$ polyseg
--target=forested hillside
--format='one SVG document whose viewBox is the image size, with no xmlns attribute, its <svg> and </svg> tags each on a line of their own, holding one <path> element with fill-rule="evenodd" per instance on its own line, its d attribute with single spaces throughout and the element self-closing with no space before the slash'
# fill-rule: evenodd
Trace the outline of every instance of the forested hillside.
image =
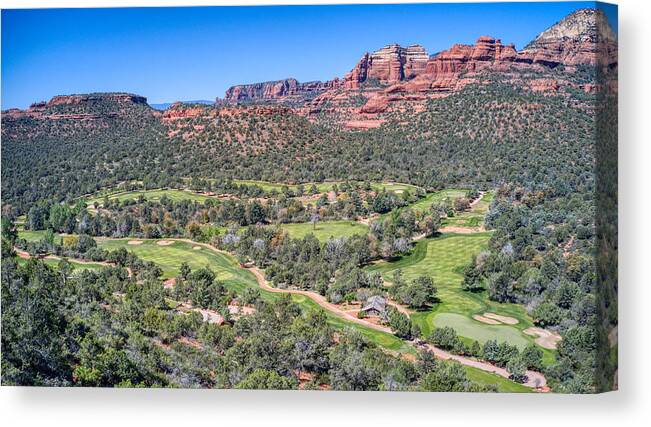
<svg viewBox="0 0 651 427">
<path fill-rule="evenodd" d="M 343 82 L 241 85 L 229 90 L 230 98 L 212 105 L 175 103 L 163 112 L 153 110 L 142 96 L 120 93 L 59 96 L 24 110 L 2 112 L 2 229 L 3 381 L 12 384 L 65 385 L 275 388 L 328 388 L 352 390 L 493 391 L 496 379 L 479 380 L 476 372 L 433 360 L 426 348 L 449 351 L 471 365 L 479 360 L 503 369 L 507 388 L 539 375 L 553 391 L 587 393 L 613 388 L 617 362 L 616 55 L 614 34 L 594 35 L 593 11 L 582 9 L 543 33 L 522 52 L 494 38 L 481 36 L 475 45 L 457 45 L 430 58 L 419 46 L 404 49 L 396 44 L 364 57 Z M 408 57 L 414 61 L 397 76 L 379 65 Z M 495 330 L 508 332 L 512 342 L 483 338 Z M 460 328 L 438 327 L 432 319 L 441 314 Z M 555 339 L 551 345 L 525 335 L 527 329 Z M 589 54 L 598 46 L 608 54 L 602 63 Z M 230 306 L 246 307 L 249 313 L 230 317 Z M 214 263 L 205 268 L 187 265 L 196 258 Z M 219 256 L 199 258 L 206 244 Z M 366 310 L 385 314 L 365 323 Z M 77 273 L 62 257 L 76 260 Z M 575 39 L 551 35 L 577 32 Z M 501 323 L 489 309 L 502 310 Z M 277 297 L 286 290 L 296 298 Z"/>
</svg>

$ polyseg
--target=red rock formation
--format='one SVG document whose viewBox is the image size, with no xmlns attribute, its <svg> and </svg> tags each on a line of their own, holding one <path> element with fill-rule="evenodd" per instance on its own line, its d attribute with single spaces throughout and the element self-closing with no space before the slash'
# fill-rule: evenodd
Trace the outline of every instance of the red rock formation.
<svg viewBox="0 0 651 427">
<path fill-rule="evenodd" d="M 47 104 L 47 106 L 79 104 L 95 101 L 109 101 L 121 103 L 147 104 L 147 99 L 144 97 L 132 94 L 124 93 L 99 93 L 97 94 L 67 95 L 61 95 L 53 97 Z"/>
<path fill-rule="evenodd" d="M 98 93 L 94 94 L 59 95 L 52 98 L 47 102 L 43 101 L 35 103 L 25 110 L 15 109 L 11 109 L 3 112 L 3 116 L 12 119 L 17 119 L 27 117 L 37 119 L 41 119 L 62 120 L 66 119 L 81 120 L 95 120 L 108 117 L 115 117 L 127 106 L 132 104 L 147 105 L 147 99 L 141 96 L 125 93 Z M 113 111 L 105 111 L 99 112 L 93 108 L 93 104 L 102 102 L 116 105 Z"/>
<path fill-rule="evenodd" d="M 349 88 L 359 88 L 361 83 L 370 80 L 376 80 L 380 83 L 385 84 L 390 84 L 410 79 L 424 72 L 429 56 L 423 47 L 419 45 L 412 45 L 404 48 L 396 44 L 392 44 L 370 54 L 368 53 L 364 54 L 353 70 L 344 77 L 344 87 Z"/>
<path fill-rule="evenodd" d="M 430 80 L 440 80 L 447 77 L 453 77 L 463 72 L 475 72 L 489 67 L 496 68 L 514 61 L 517 55 L 514 45 L 503 45 L 500 40 L 487 36 L 480 36 L 475 45 L 464 45 L 458 44 L 449 49 L 438 54 L 428 61 L 425 74 L 427 74 Z"/>
<path fill-rule="evenodd" d="M 162 118 L 163 122 L 171 122 L 176 120 L 193 118 L 201 116 L 205 114 L 205 112 L 211 108 L 210 106 L 190 106 L 183 104 L 177 101 L 162 113 Z"/>
<path fill-rule="evenodd" d="M 234 104 L 261 101 L 288 101 L 295 100 L 299 101 L 303 99 L 336 87 L 340 84 L 338 79 L 324 82 L 317 81 L 301 83 L 295 79 L 291 78 L 283 80 L 233 86 L 227 90 L 223 100 L 218 99 L 216 103 Z"/>
</svg>

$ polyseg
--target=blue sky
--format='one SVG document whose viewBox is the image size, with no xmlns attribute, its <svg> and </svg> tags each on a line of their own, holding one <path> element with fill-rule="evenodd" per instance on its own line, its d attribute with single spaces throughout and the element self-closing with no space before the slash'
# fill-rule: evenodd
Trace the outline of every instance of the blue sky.
<svg viewBox="0 0 651 427">
<path fill-rule="evenodd" d="M 521 48 L 539 33 L 578 8 L 595 6 L 593 2 L 551 2 L 547 3 L 500 3 L 308 6 L 75 9 L 2 10 L 2 108 L 23 107 L 59 94 L 113 91 L 125 91 L 144 95 L 153 103 L 221 97 L 230 85 L 294 77 L 301 81 L 330 79 L 348 72 L 366 51 L 372 51 L 390 43 L 423 45 L 430 54 L 449 48 L 453 43 L 473 43 L 480 35 L 490 35 Z M 616 31 L 616 11 L 609 7 L 606 11 Z"/>
</svg>

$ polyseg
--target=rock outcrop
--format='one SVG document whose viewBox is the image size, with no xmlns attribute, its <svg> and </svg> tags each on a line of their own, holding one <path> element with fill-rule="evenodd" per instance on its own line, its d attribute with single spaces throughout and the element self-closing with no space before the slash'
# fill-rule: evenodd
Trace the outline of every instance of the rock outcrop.
<svg viewBox="0 0 651 427">
<path fill-rule="evenodd" d="M 520 52 L 513 44 L 505 44 L 499 39 L 489 36 L 480 36 L 474 44 L 457 44 L 431 57 L 421 45 L 413 45 L 405 47 L 395 44 L 388 45 L 372 53 L 365 53 L 353 69 L 340 80 L 300 83 L 294 79 L 236 86 L 228 90 L 225 98 L 228 103 L 235 104 L 256 101 L 270 101 L 294 107 L 301 114 L 311 117 L 324 114 L 359 122 L 378 116 L 393 108 L 403 109 L 406 102 L 414 109 L 419 110 L 427 99 L 444 96 L 459 90 L 469 84 L 481 81 L 483 71 L 499 72 L 514 84 L 532 91 L 553 94 L 561 92 L 568 82 L 558 78 L 545 76 L 546 71 L 561 65 L 570 73 L 580 65 L 604 65 L 611 69 L 617 67 L 617 39 L 603 11 L 596 9 L 579 9 L 540 34 Z M 588 92 L 594 90 L 588 87 L 579 87 Z"/>
<path fill-rule="evenodd" d="M 355 128 L 375 127 L 385 120 L 387 111 L 422 112 L 428 100 L 449 95 L 472 83 L 490 84 L 491 78 L 495 77 L 525 90 L 552 95 L 567 93 L 567 88 L 592 93 L 598 90 L 599 84 L 572 79 L 572 73 L 591 71 L 580 66 L 601 66 L 608 70 L 617 70 L 617 39 L 603 11 L 596 9 L 580 9 L 569 15 L 540 34 L 519 52 L 513 44 L 504 44 L 500 39 L 489 36 L 480 36 L 474 44 L 457 44 L 431 57 L 421 45 L 402 46 L 391 44 L 371 53 L 365 53 L 354 67 L 341 78 L 325 81 L 300 82 L 294 78 L 233 86 L 227 90 L 224 99 L 217 98 L 215 106 L 202 107 L 197 105 L 175 104 L 163 112 L 151 112 L 154 116 L 162 118 L 163 122 L 179 124 L 187 119 L 245 114 L 272 114 L 297 113 L 314 121 L 322 120 Z M 3 116 L 13 120 L 23 117 L 61 119 L 93 119 L 122 114 L 132 106 L 147 106 L 147 98 L 127 93 L 96 94 L 57 96 L 46 102 L 35 103 L 26 110 L 11 109 L 3 112 Z M 290 110 L 269 109 L 269 104 L 292 108 Z M 260 109 L 237 109 L 249 105 Z"/>
<path fill-rule="evenodd" d="M 47 106 L 64 105 L 75 105 L 89 103 L 97 101 L 104 102 L 108 101 L 109 102 L 139 104 L 147 105 L 147 98 L 142 96 L 126 93 L 95 93 L 93 94 L 65 95 L 54 96 L 47 104 Z"/>
<path fill-rule="evenodd" d="M 354 89 L 359 88 L 361 84 L 367 81 L 374 80 L 382 84 L 392 84 L 401 81 L 410 79 L 424 72 L 426 67 L 429 56 L 424 48 L 419 45 L 413 45 L 406 47 L 402 47 L 396 44 L 392 44 L 384 47 L 372 53 L 365 53 L 352 71 L 344 76 L 344 87 Z"/>
<path fill-rule="evenodd" d="M 554 67 L 560 64 L 567 66 L 574 66 L 583 64 L 592 65 L 613 66 L 617 64 L 617 39 L 603 11 L 598 9 L 580 9 L 569 15 L 551 27 L 541 33 L 520 52 L 518 56 L 519 61 L 539 64 Z"/>
<path fill-rule="evenodd" d="M 223 100 L 217 99 L 218 104 L 223 103 L 230 104 L 271 101 L 291 101 L 300 102 L 339 85 L 339 79 L 324 82 L 314 81 L 301 83 L 292 78 L 282 80 L 232 86 L 228 89 Z"/>
<path fill-rule="evenodd" d="M 43 101 L 35 103 L 25 110 L 11 109 L 3 112 L 3 116 L 12 119 L 18 119 L 26 117 L 37 119 L 64 120 L 62 119 L 91 120 L 116 116 L 133 106 L 140 106 L 148 109 L 147 98 L 142 96 L 126 93 L 94 93 L 90 94 L 57 95 L 52 98 L 47 102 Z M 102 108 L 98 108 L 101 104 Z"/>
</svg>

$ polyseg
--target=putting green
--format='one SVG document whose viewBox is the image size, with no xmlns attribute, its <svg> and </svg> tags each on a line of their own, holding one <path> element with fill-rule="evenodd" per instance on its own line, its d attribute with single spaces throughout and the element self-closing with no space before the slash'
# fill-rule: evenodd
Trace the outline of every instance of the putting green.
<svg viewBox="0 0 651 427">
<path fill-rule="evenodd" d="M 326 221 L 322 222 L 317 222 L 316 225 L 309 223 L 283 224 L 279 226 L 283 229 L 287 231 L 292 238 L 301 239 L 311 233 L 320 241 L 324 242 L 332 237 L 349 237 L 356 234 L 363 235 L 368 232 L 368 226 L 352 221 Z"/>
<path fill-rule="evenodd" d="M 492 325 L 484 324 L 460 314 L 452 313 L 439 313 L 433 315 L 431 322 L 435 327 L 452 327 L 456 331 L 458 335 L 478 341 L 483 344 L 486 341 L 495 339 L 499 342 L 506 342 L 512 345 L 515 345 L 521 349 L 527 346 L 530 342 L 517 328 L 506 325 Z"/>
<path fill-rule="evenodd" d="M 460 285 L 463 280 L 463 270 L 470 262 L 472 256 L 477 254 L 487 245 L 491 232 L 469 234 L 444 234 L 438 237 L 419 241 L 411 253 L 395 261 L 378 263 L 368 267 L 368 270 L 380 272 L 386 280 L 391 281 L 394 270 L 401 269 L 404 278 L 410 280 L 422 275 L 426 275 L 432 277 L 438 290 L 439 303 L 429 310 L 419 311 L 411 315 L 412 320 L 419 325 L 424 335 L 428 335 L 434 327 L 452 326 L 461 337 L 482 342 L 488 339 L 495 339 L 522 347 L 534 342 L 533 338 L 523 333 L 522 330 L 533 325 L 524 308 L 516 304 L 502 304 L 488 300 L 486 293 L 471 293 L 462 290 Z M 516 325 L 490 325 L 475 321 L 471 316 L 491 312 L 516 318 L 520 322 Z M 553 353 L 543 349 L 547 361 L 553 360 Z"/>
</svg>

